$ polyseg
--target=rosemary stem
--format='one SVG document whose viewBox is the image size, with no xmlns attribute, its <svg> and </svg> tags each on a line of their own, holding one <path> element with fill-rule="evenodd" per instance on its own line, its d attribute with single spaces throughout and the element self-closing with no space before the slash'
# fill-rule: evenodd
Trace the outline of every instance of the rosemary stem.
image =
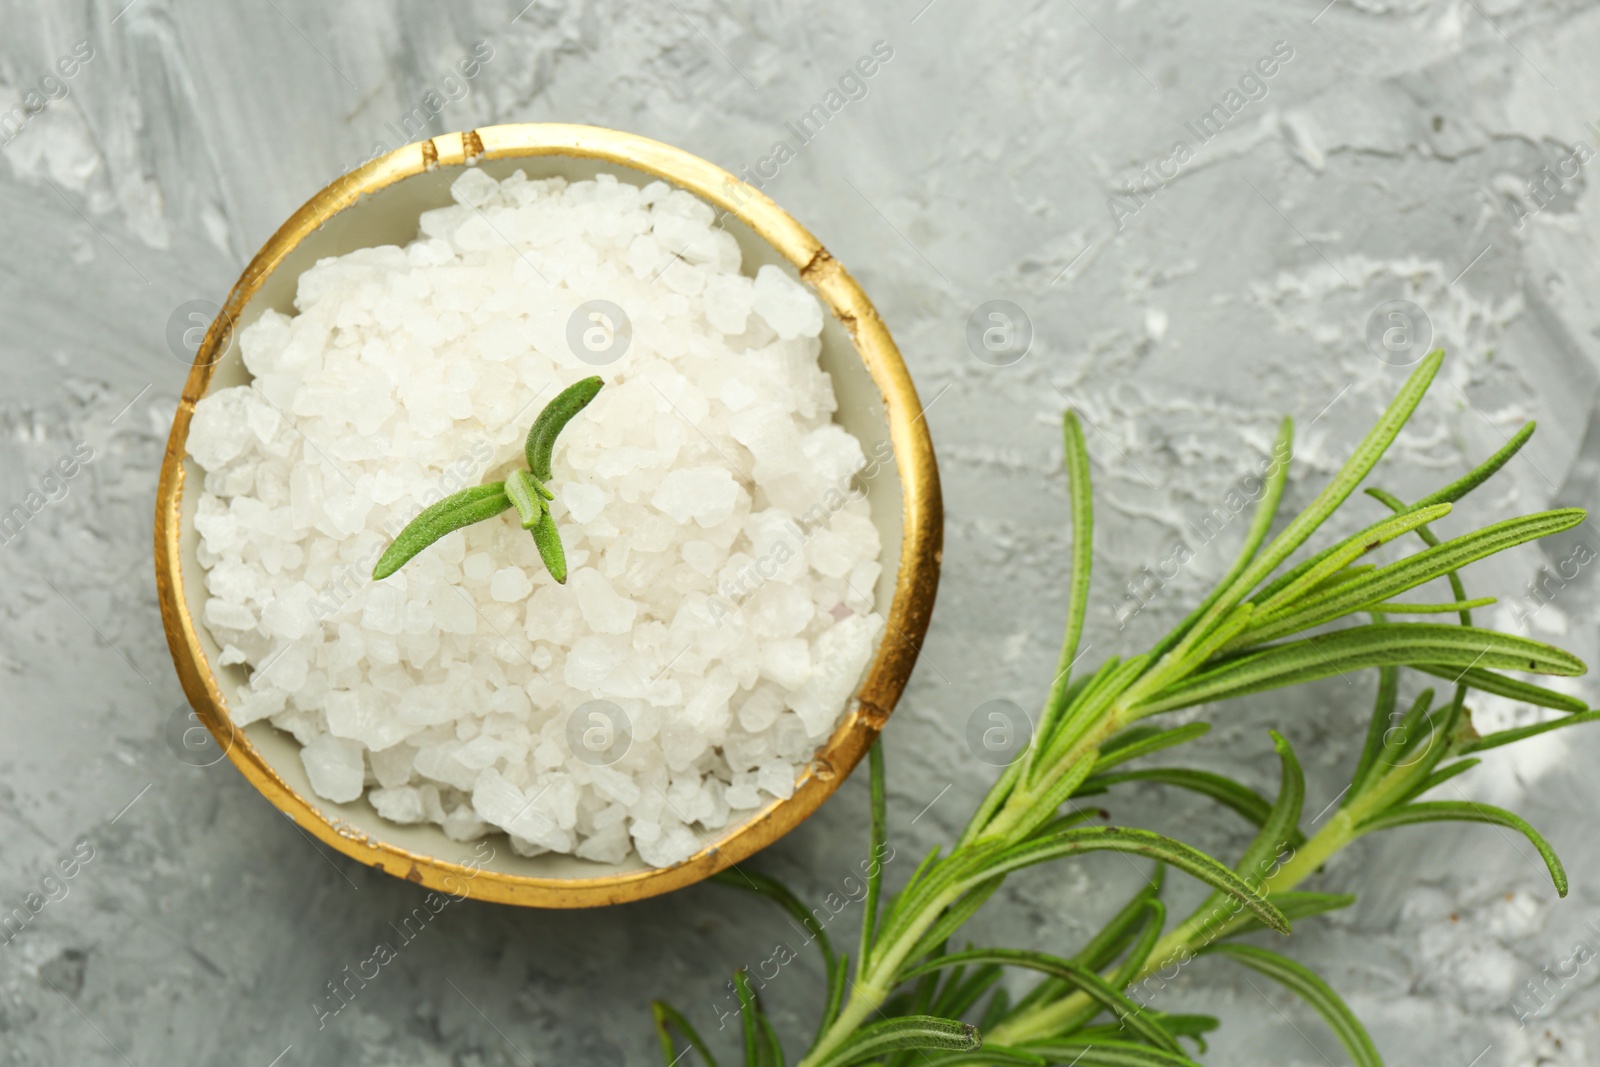
<svg viewBox="0 0 1600 1067">
<path fill-rule="evenodd" d="M 889 944 L 874 949 L 872 961 L 861 971 L 861 980 L 854 984 L 844 1006 L 836 1019 L 795 1067 L 811 1067 L 822 1062 L 855 1033 L 877 1011 L 896 985 L 895 977 L 907 961 L 906 957 L 948 906 L 961 895 L 962 889 L 957 887 L 934 898 L 899 937 Z M 951 861 L 961 854 L 959 850 L 952 854 Z"/>
<path fill-rule="evenodd" d="M 807 1067 L 820 1062 L 865 1023 L 890 995 L 907 957 L 928 930 L 966 888 L 959 885 L 932 899 L 910 925 L 891 943 L 875 947 L 870 961 L 866 961 L 840 1015 L 797 1067 Z M 1082 760 L 1092 758 L 1099 745 L 1119 727 L 1118 703 L 1085 732 L 1032 788 L 1020 787 L 1010 794 L 999 812 L 972 841 L 958 845 L 944 863 L 958 863 L 971 850 L 1012 834 L 1025 812 Z M 1006 783 L 1004 779 L 993 788 L 998 789 Z"/>
<path fill-rule="evenodd" d="M 1113 713 L 1106 716 L 1076 739 L 1064 755 L 1031 787 L 1025 784 L 1019 785 L 1010 795 L 1000 810 L 974 839 L 974 844 L 1008 838 L 1015 833 L 1019 821 L 1029 809 L 1084 759 L 1093 759 L 1101 744 L 1121 726 L 1119 715 Z"/>
</svg>

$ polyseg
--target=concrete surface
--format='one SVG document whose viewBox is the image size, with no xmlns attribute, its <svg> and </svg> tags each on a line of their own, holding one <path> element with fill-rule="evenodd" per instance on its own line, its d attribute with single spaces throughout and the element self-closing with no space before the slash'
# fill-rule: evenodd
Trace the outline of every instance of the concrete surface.
<svg viewBox="0 0 1600 1067">
<path fill-rule="evenodd" d="M 1504 477 L 1465 510 L 1482 520 L 1562 502 L 1594 504 L 1600 464 L 1596 395 L 1600 215 L 1591 188 L 1600 9 L 1574 0 L 1080 0 L 1012 5 L 902 0 L 869 14 L 855 4 L 366 3 L 89 1 L 3 4 L 2 95 L 37 107 L 0 152 L 0 318 L 4 325 L 0 504 L 21 503 L 74 448 L 93 452 L 1 555 L 0 911 L 53 897 L 0 952 L 0 1061 L 11 1064 L 439 1065 L 653 1063 L 647 1001 L 666 994 L 732 1051 L 717 1011 L 730 970 L 766 958 L 790 929 L 768 906 L 714 885 L 611 911 L 556 915 L 468 903 L 451 908 L 320 1030 L 315 1002 L 420 898 L 416 889 L 318 849 L 228 767 L 187 766 L 168 741 L 180 700 L 151 587 L 150 522 L 155 473 L 180 380 L 189 301 L 220 301 L 249 255 L 304 198 L 395 134 L 401 116 L 438 104 L 427 133 L 523 119 L 593 122 L 658 137 L 735 169 L 766 167 L 770 191 L 857 273 L 896 334 L 918 379 L 941 458 L 949 513 L 944 589 L 923 664 L 888 732 L 894 841 L 907 858 L 950 836 L 993 773 L 966 749 L 966 718 L 986 699 L 1039 700 L 1053 664 L 1067 553 L 1056 419 L 1069 399 L 1090 421 L 1100 505 L 1093 657 L 1137 651 L 1184 611 L 1235 544 L 1222 536 L 1130 617 L 1125 589 L 1265 453 L 1280 412 L 1302 426 L 1292 498 L 1305 502 L 1403 377 L 1406 351 L 1368 347 L 1368 322 L 1386 300 L 1410 300 L 1453 358 L 1382 479 L 1411 496 L 1457 475 L 1533 415 L 1542 432 Z M 1345 993 L 1393 1064 L 1587 1064 L 1600 1052 L 1597 735 L 1574 731 L 1491 759 L 1459 782 L 1468 795 L 1516 805 L 1564 851 L 1576 888 L 1560 903 L 1522 844 L 1483 826 L 1403 832 L 1361 844 L 1329 865 L 1321 884 L 1363 894 L 1351 912 L 1303 924 L 1294 948 Z M 1221 724 L 1190 758 L 1273 787 L 1269 726 L 1288 731 L 1309 764 L 1309 813 L 1334 799 L 1348 771 L 1373 680 L 1364 677 L 1206 711 Z M 1208 1063 L 1285 1065 L 1344 1062 L 1335 1042 L 1305 1006 L 1208 961 L 1181 978 L 1171 1004 L 1224 1014 Z M 1071 951 L 1139 880 L 1127 863 L 1101 857 L 1019 876 L 973 927 L 978 938 Z M 1472 591 L 1509 596 L 1498 620 L 1597 655 L 1594 568 L 1532 600 L 1528 585 L 1600 538 L 1591 527 L 1476 569 Z M 753 863 L 817 900 L 863 856 L 864 781 L 854 780 L 816 818 Z M 1239 847 L 1242 828 L 1186 798 L 1150 787 L 1113 797 L 1114 816 L 1220 849 Z M 1009 367 L 978 360 L 966 342 L 973 310 L 994 299 L 1014 301 L 1032 321 L 1031 349 Z M 809 1033 L 819 986 L 815 959 L 788 966 L 767 996 L 791 1049 Z M 803 147 L 788 129 L 881 41 L 893 52 Z M 1551 1005 L 1520 1025 L 1511 1004 L 1527 981 L 1541 982 Z M 483 40 L 493 52 L 466 84 L 444 79 Z M 1195 123 L 1221 114 L 1203 145 Z"/>
</svg>

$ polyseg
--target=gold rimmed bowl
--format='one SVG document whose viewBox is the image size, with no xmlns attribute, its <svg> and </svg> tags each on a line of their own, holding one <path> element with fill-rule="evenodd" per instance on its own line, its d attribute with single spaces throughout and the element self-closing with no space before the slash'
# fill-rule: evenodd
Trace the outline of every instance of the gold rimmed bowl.
<svg viewBox="0 0 1600 1067">
<path fill-rule="evenodd" d="M 155 569 L 164 626 L 181 683 L 196 714 L 245 777 L 298 825 L 346 855 L 388 873 L 457 896 L 547 908 L 588 907 L 642 899 L 697 882 L 772 843 L 812 813 L 855 767 L 891 713 L 912 671 L 935 598 L 942 536 L 940 489 L 932 447 L 909 374 L 885 326 L 858 284 L 810 233 L 761 192 L 688 152 L 635 135 L 588 126 L 517 123 L 440 136 L 379 157 L 323 189 L 291 217 L 250 262 L 197 351 L 172 427 L 160 475 L 155 516 Z M 249 382 L 238 348 L 237 333 L 269 308 L 291 315 L 299 275 L 320 259 L 366 247 L 407 243 L 416 236 L 421 212 L 451 204 L 450 185 L 465 167 L 479 167 L 499 180 L 520 169 L 532 178 L 584 179 L 604 170 L 641 185 L 657 179 L 694 194 L 716 208 L 742 249 L 746 271 L 775 264 L 809 285 L 830 313 L 822 334 L 821 365 L 832 377 L 840 404 L 834 420 L 861 441 L 867 455 L 880 441 L 891 443 L 895 464 L 863 484 L 882 542 L 884 571 L 874 595 L 885 625 L 871 661 L 836 730 L 815 752 L 788 799 L 774 800 L 704 841 L 698 851 L 676 866 L 652 869 L 634 855 L 614 866 L 551 853 L 531 858 L 516 855 L 502 836 L 485 847 L 452 841 L 436 826 L 398 825 L 382 819 L 364 798 L 338 805 L 313 794 L 294 738 L 263 721 L 235 728 L 228 710 L 249 677 L 244 667 L 219 665 L 219 647 L 199 620 L 206 596 L 194 521 L 200 472 L 185 448 L 194 406 L 211 391 Z"/>
</svg>

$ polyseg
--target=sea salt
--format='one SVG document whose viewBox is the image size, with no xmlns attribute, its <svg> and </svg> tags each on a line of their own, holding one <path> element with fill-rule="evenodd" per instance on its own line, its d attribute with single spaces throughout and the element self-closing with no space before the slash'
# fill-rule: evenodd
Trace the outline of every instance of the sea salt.
<svg viewBox="0 0 1600 1067">
<path fill-rule="evenodd" d="M 823 309 L 807 288 L 773 265 L 742 275 L 738 246 L 702 201 L 658 182 L 640 189 L 605 174 L 586 182 L 494 178 L 470 168 L 452 186 L 455 205 L 425 213 L 411 245 L 365 249 L 320 262 L 300 276 L 293 317 L 269 311 L 239 334 L 251 385 L 219 390 L 197 404 L 187 446 L 205 475 L 195 521 L 209 596 L 201 616 L 231 662 L 253 672 L 229 711 L 240 726 L 263 719 L 295 736 L 314 793 L 336 803 L 367 797 L 384 820 L 436 824 L 455 841 L 503 830 L 518 853 L 562 852 L 603 863 L 676 864 L 770 799 L 790 796 L 800 770 L 837 723 L 882 631 L 870 597 L 881 571 L 879 538 L 850 476 L 864 464 L 860 443 L 833 423 L 833 384 L 817 364 Z M 371 567 L 397 531 L 431 502 L 519 467 L 528 423 L 563 386 L 598 372 L 607 386 L 562 435 L 550 487 L 571 574 L 565 586 L 553 582 L 513 512 L 446 536 L 383 582 L 370 581 Z M 618 324 L 584 316 L 594 300 L 622 309 L 630 327 L 620 359 L 607 358 Z"/>
</svg>

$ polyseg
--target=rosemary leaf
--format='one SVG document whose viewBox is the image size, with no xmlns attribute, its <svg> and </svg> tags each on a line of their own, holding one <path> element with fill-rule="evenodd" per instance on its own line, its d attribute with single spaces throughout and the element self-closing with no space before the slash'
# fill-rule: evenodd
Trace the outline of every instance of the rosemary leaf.
<svg viewBox="0 0 1600 1067">
<path fill-rule="evenodd" d="M 968 845 L 985 829 L 994 815 L 1013 794 L 1017 786 L 1023 779 L 1025 760 L 1014 760 L 1002 773 L 1000 778 L 984 797 L 963 831 L 957 847 Z M 1036 747 L 1044 742 L 1037 732 L 1030 743 Z"/>
<path fill-rule="evenodd" d="M 1157 863 L 1153 874 L 1108 924 L 1073 957 L 1077 962 L 1097 972 L 1108 965 L 1136 938 L 1139 921 L 1146 911 L 1149 903 L 1158 899 L 1164 888 L 1166 868 L 1164 864 Z"/>
<path fill-rule="evenodd" d="M 1275 906 L 1293 923 L 1353 905 L 1359 899 L 1353 894 L 1337 894 L 1292 890 L 1272 892 L 1271 898 Z M 1234 937 L 1260 930 L 1262 926 L 1252 913 L 1240 912 L 1221 936 Z"/>
<path fill-rule="evenodd" d="M 1097 973 L 1072 960 L 1037 952 L 1014 949 L 975 949 L 945 956 L 912 969 L 905 977 L 913 977 L 950 966 L 991 963 L 1033 970 L 1062 980 L 1086 993 L 1110 1011 L 1125 1025 L 1155 1046 L 1175 1052 L 1180 1051 L 1177 1040 L 1154 1023 L 1138 1004 Z"/>
<path fill-rule="evenodd" d="M 1369 1034 L 1346 1004 L 1324 980 L 1304 966 L 1277 953 L 1253 945 L 1225 943 L 1211 946 L 1205 952 L 1223 955 L 1272 979 L 1298 995 L 1320 1013 L 1344 1046 L 1356 1067 L 1384 1067 Z"/>
<path fill-rule="evenodd" d="M 818 1067 L 838 1067 L 867 1062 L 899 1049 L 923 1049 L 961 1051 L 977 1050 L 981 1045 L 977 1028 L 961 1021 L 930 1016 L 909 1016 L 877 1022 L 863 1027 L 834 1053 L 820 1063 Z"/>
<path fill-rule="evenodd" d="M 817 944 L 824 960 L 825 974 L 832 975 L 837 958 L 829 937 L 812 912 L 782 883 L 777 880 L 753 871 L 727 869 L 712 876 L 709 880 L 742 891 L 756 894 L 774 902 L 799 923 Z"/>
<path fill-rule="evenodd" d="M 960 1018 L 1003 976 L 1003 969 L 998 965 L 987 965 L 978 968 L 961 981 L 949 981 L 931 1009 L 934 1014 L 944 1017 Z"/>
<path fill-rule="evenodd" d="M 1600 720 L 1600 712 L 1591 710 L 1572 714 L 1563 718 L 1512 729 L 1493 732 L 1455 746 L 1455 752 L 1461 754 L 1483 751 L 1515 742 L 1553 730 L 1569 726 Z"/>
<path fill-rule="evenodd" d="M 1584 664 L 1571 654 L 1540 642 L 1483 629 L 1431 623 L 1386 623 L 1360 626 L 1270 647 L 1223 663 L 1153 697 L 1137 710 L 1144 715 L 1305 682 L 1368 667 L 1410 664 L 1431 672 L 1454 667 L 1467 672 L 1474 668 L 1523 670 L 1556 675 L 1576 675 L 1584 673 Z"/>
<path fill-rule="evenodd" d="M 518 469 L 512 472 L 504 483 L 505 493 L 518 512 L 523 530 L 531 530 L 540 522 L 547 510 L 545 503 L 532 478 L 526 471 Z"/>
<path fill-rule="evenodd" d="M 913 876 L 913 881 L 897 895 L 892 908 L 879 920 L 876 940 L 879 946 L 896 944 L 919 926 L 924 930 L 934 922 L 944 906 L 954 902 L 985 879 L 972 876 L 1006 848 L 1004 841 L 991 841 L 972 845 L 941 861 L 936 848 Z M 869 967 L 877 963 L 880 952 L 875 951 Z"/>
<path fill-rule="evenodd" d="M 1423 359 L 1381 417 L 1335 476 L 1310 504 L 1277 537 L 1272 540 L 1214 603 L 1208 614 L 1215 617 L 1242 599 L 1302 544 L 1337 510 L 1377 463 L 1408 420 L 1430 384 L 1443 359 L 1443 351 L 1436 350 Z M 1206 624 L 1203 618 L 1197 627 Z"/>
<path fill-rule="evenodd" d="M 1362 610 L 1392 610 L 1384 601 L 1474 562 L 1530 541 L 1566 530 L 1585 520 L 1585 511 L 1571 507 L 1507 520 L 1441 543 L 1295 604 L 1290 610 L 1268 619 L 1264 611 L 1258 612 L 1255 624 L 1235 641 L 1254 643 L 1305 630 Z M 1477 603 L 1460 598 L 1458 605 L 1447 605 L 1438 610 L 1468 610 Z M 1426 513 L 1413 511 L 1398 516 L 1402 519 Z"/>
<path fill-rule="evenodd" d="M 1281 764 L 1280 786 L 1277 798 L 1270 806 L 1254 792 L 1225 779 L 1232 788 L 1246 794 L 1257 808 L 1250 815 L 1239 809 L 1260 828 L 1233 869 L 1253 885 L 1259 885 L 1262 873 L 1271 869 L 1285 849 L 1296 850 L 1304 845 L 1305 839 L 1298 827 L 1305 791 L 1303 771 L 1288 741 L 1275 730 L 1270 733 Z M 1217 889 L 1197 907 L 1185 924 L 1191 924 L 1204 917 L 1214 927 L 1215 916 L 1226 915 L 1227 894 Z"/>
<path fill-rule="evenodd" d="M 928 853 L 913 872 L 912 876 L 885 914 L 881 915 L 877 925 L 881 928 L 897 906 L 920 886 L 924 878 L 935 867 L 943 852 L 943 846 L 935 846 Z"/>
<path fill-rule="evenodd" d="M 1261 830 L 1246 851 L 1236 869 L 1247 876 L 1255 873 L 1262 864 L 1283 851 L 1285 847 L 1300 848 L 1305 839 L 1298 828 L 1305 794 L 1305 780 L 1302 768 L 1288 740 L 1276 731 L 1271 731 L 1270 736 L 1280 760 L 1280 782 L 1279 793 L 1267 817 L 1261 823 Z"/>
<path fill-rule="evenodd" d="M 698 1052 L 707 1067 L 717 1067 L 717 1061 L 704 1041 L 684 1016 L 668 1004 L 660 1000 L 652 1002 L 652 1012 L 666 1067 L 672 1067 L 680 1061 L 682 1055 L 677 1053 L 669 1028 L 676 1028 L 681 1032 L 694 1050 Z"/>
<path fill-rule="evenodd" d="M 1157 899 L 1150 899 L 1145 904 L 1146 920 L 1134 944 L 1109 980 L 1111 987 L 1119 989 L 1124 988 L 1131 983 L 1141 971 L 1165 929 L 1166 907 Z"/>
<path fill-rule="evenodd" d="M 412 558 L 437 540 L 456 530 L 494 516 L 513 506 L 501 482 L 493 482 L 463 490 L 435 503 L 418 514 L 401 532 L 380 557 L 373 571 L 373 578 L 378 581 L 391 575 Z"/>
<path fill-rule="evenodd" d="M 1407 757 L 1407 753 L 1430 737 L 1432 724 L 1427 718 L 1435 693 L 1430 687 L 1422 691 L 1406 714 L 1396 726 L 1386 732 L 1384 746 L 1387 751 L 1386 762 L 1393 767 L 1406 766 L 1416 761 Z"/>
<path fill-rule="evenodd" d="M 1484 823 L 1512 829 L 1521 833 L 1533 844 L 1545 861 L 1559 896 L 1567 896 L 1568 882 L 1564 868 L 1552 847 L 1531 825 L 1517 815 L 1499 808 L 1470 801 L 1435 801 L 1406 804 L 1381 813 L 1363 821 L 1357 827 L 1357 832 L 1363 834 L 1418 823 L 1441 821 L 1463 821 Z"/>
<path fill-rule="evenodd" d="M 1369 487 L 1365 492 L 1397 513 L 1438 503 L 1453 503 L 1484 482 L 1504 465 L 1532 434 L 1534 424 L 1530 423 L 1514 437 L 1511 442 L 1462 478 L 1409 507 L 1381 488 Z M 1337 549 L 1335 544 L 1301 563 L 1265 587 L 1258 595 L 1258 599 L 1269 597 L 1322 561 Z M 1440 543 L 1426 525 L 1415 531 L 1430 546 Z M 1452 576 L 1451 583 L 1457 600 L 1467 599 L 1458 578 Z M 1463 625 L 1471 625 L 1470 617 L 1463 617 Z M 1376 529 L 1375 525 L 1362 533 Z"/>
<path fill-rule="evenodd" d="M 1050 1063 L 1069 1064 L 1073 1067 L 1203 1067 L 1181 1052 L 1171 1052 L 1129 1042 L 1097 1038 L 1090 1040 L 1066 1038 L 1034 1042 L 1021 1046 L 1019 1050 L 1043 1054 Z"/>
<path fill-rule="evenodd" d="M 592 401 L 605 383 L 597 376 L 592 376 L 581 380 L 566 388 L 543 409 L 530 428 L 525 445 L 525 457 L 532 474 L 542 483 L 551 480 L 551 462 L 556 438 L 567 423 Z"/>
<path fill-rule="evenodd" d="M 740 1007 L 740 1014 L 745 1055 L 744 1059 L 747 1067 L 755 1067 L 758 1063 L 758 1031 L 757 1018 L 759 1011 L 754 992 L 750 986 L 747 970 L 741 968 L 735 972 L 733 980 Z"/>
<path fill-rule="evenodd" d="M 1417 501 L 1411 507 L 1420 508 L 1436 503 L 1458 501 L 1498 472 L 1523 446 L 1533 435 L 1536 429 L 1536 422 L 1530 421 L 1521 428 L 1501 449 L 1460 479 Z"/>
<path fill-rule="evenodd" d="M 553 517 L 546 508 L 532 530 L 533 539 L 543 562 L 554 580 L 559 584 L 565 584 L 567 576 L 567 564 L 563 545 Z"/>
<path fill-rule="evenodd" d="M 1461 760 L 1435 771 L 1400 798 L 1399 803 L 1405 803 L 1423 795 L 1452 778 L 1473 768 L 1483 762 L 1475 758 Z"/>
<path fill-rule="evenodd" d="M 1273 449 L 1274 460 L 1265 484 L 1262 498 L 1257 505 L 1240 551 L 1231 567 L 1206 598 L 1165 638 L 1152 649 L 1152 657 L 1158 659 L 1176 645 L 1197 621 L 1206 616 L 1215 603 L 1229 590 L 1255 559 L 1277 514 L 1286 482 L 1293 448 L 1294 426 L 1292 418 L 1286 417 L 1280 423 L 1279 433 Z"/>
<path fill-rule="evenodd" d="M 1499 601 L 1497 597 L 1483 597 L 1470 600 L 1441 603 L 1415 603 L 1387 601 L 1372 605 L 1364 610 L 1388 614 L 1435 614 L 1456 613 L 1494 605 Z"/>
<path fill-rule="evenodd" d="M 1048 785 L 1020 814 L 1007 830 L 1013 839 L 1019 839 L 1028 835 L 1052 818 L 1064 803 L 1071 797 L 1093 769 L 1097 760 L 1097 753 L 1091 751 L 1081 757 L 1069 768 Z"/>
<path fill-rule="evenodd" d="M 1066 705 L 1065 698 L 1082 633 L 1087 609 L 1093 556 L 1093 504 L 1088 455 L 1080 421 L 1075 412 L 1068 410 L 1063 417 L 1064 458 L 1071 502 L 1072 558 L 1066 626 L 1055 677 L 1035 735 L 1039 737 L 1049 736 Z M 1029 747 L 1024 759 L 1023 780 L 1028 779 L 1039 745 Z"/>
<path fill-rule="evenodd" d="M 1151 767 L 1109 774 L 1096 774 L 1086 779 L 1075 796 L 1091 796 L 1101 794 L 1118 784 L 1143 781 L 1183 788 L 1209 798 L 1231 809 L 1256 826 L 1261 826 L 1270 814 L 1272 805 L 1258 793 L 1220 774 L 1196 769 L 1173 767 Z"/>
<path fill-rule="evenodd" d="M 1097 774 L 1117 765 L 1196 739 L 1210 731 L 1212 725 L 1202 722 L 1196 722 L 1165 730 L 1152 725 L 1138 725 L 1120 732 L 1101 746 L 1100 756 L 1094 770 Z"/>
<path fill-rule="evenodd" d="M 1256 609 L 1253 604 L 1245 603 L 1237 606 L 1202 640 L 1175 664 L 1171 664 L 1165 677 L 1180 678 L 1191 673 L 1246 629 L 1254 617 Z M 1148 682 L 1153 689 L 1161 684 L 1162 676 L 1158 674 Z"/>
<path fill-rule="evenodd" d="M 1052 1061 L 1043 1056 L 1021 1050 L 986 1044 L 979 1049 L 940 1057 L 936 1062 L 939 1067 L 1047 1067 Z M 1000 990 L 1000 996 L 1006 991 Z"/>
<path fill-rule="evenodd" d="M 1418 670 L 1473 689 L 1569 713 L 1577 713 L 1588 710 L 1587 705 L 1579 698 L 1483 669 L 1471 667 L 1463 671 L 1447 666 L 1420 663 L 1412 665 Z M 1514 664 L 1505 669 L 1529 669 Z"/>
<path fill-rule="evenodd" d="M 1379 673 L 1379 682 L 1374 710 L 1371 716 L 1362 754 L 1352 777 L 1352 784 L 1345 797 L 1345 805 L 1361 794 L 1369 778 L 1375 771 L 1397 708 L 1399 667 L 1383 667 Z M 1382 614 L 1374 614 L 1374 623 L 1383 623 Z"/>
<path fill-rule="evenodd" d="M 1289 925 L 1277 909 L 1229 868 L 1201 851 L 1170 838 L 1144 830 L 1110 827 L 1095 827 L 1062 831 L 1013 846 L 984 864 L 985 875 L 989 876 L 1043 863 L 1066 855 L 1097 850 L 1108 850 L 1142 855 L 1162 861 L 1228 894 L 1253 911 L 1270 927 L 1284 934 L 1289 933 Z"/>
<path fill-rule="evenodd" d="M 1317 596 L 1331 589 L 1341 586 L 1350 580 L 1372 572 L 1377 569 L 1377 565 L 1368 563 L 1356 563 L 1345 567 L 1312 586 L 1306 593 L 1307 599 Z"/>
<path fill-rule="evenodd" d="M 1284 616 L 1287 608 L 1310 589 L 1343 569 L 1361 556 L 1427 523 L 1449 514 L 1452 506 L 1446 502 L 1426 508 L 1415 508 L 1391 517 L 1340 543 L 1323 559 L 1270 597 L 1256 599 L 1258 616 L 1265 620 L 1272 620 Z"/>
<path fill-rule="evenodd" d="M 768 1015 L 760 1014 L 757 1018 L 760 1030 L 760 1046 L 758 1050 L 758 1067 L 785 1067 L 785 1059 L 780 1040 Z"/>
<path fill-rule="evenodd" d="M 858 956 L 857 978 L 859 982 L 873 943 L 882 881 L 882 866 L 880 861 L 886 845 L 886 789 L 883 745 L 881 735 L 868 750 L 870 777 L 870 851 L 868 861 L 866 891 Z"/>
<path fill-rule="evenodd" d="M 1407 506 L 1395 496 L 1380 488 L 1370 487 L 1364 492 L 1397 512 L 1405 510 Z M 1453 594 L 1458 601 L 1467 599 L 1464 586 L 1458 572 L 1452 571 L 1446 576 Z M 1441 542 L 1428 526 L 1421 526 L 1416 532 L 1420 539 L 1429 547 L 1435 547 Z M 1463 626 L 1473 625 L 1470 609 L 1464 609 L 1459 612 L 1460 621 Z"/>
</svg>

